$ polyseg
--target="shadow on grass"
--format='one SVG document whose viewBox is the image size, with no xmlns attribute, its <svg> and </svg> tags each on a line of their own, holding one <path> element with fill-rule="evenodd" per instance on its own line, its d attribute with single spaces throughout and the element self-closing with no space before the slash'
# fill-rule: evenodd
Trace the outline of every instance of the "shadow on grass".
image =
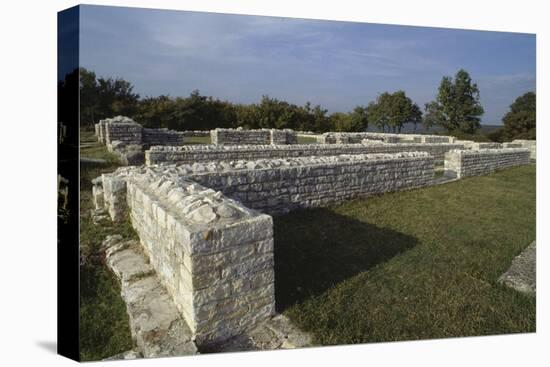
<svg viewBox="0 0 550 367">
<path fill-rule="evenodd" d="M 274 219 L 276 308 L 279 313 L 293 305 L 313 296 L 317 296 L 338 283 L 388 260 L 393 257 L 415 246 L 418 242 L 417 238 L 392 230 L 378 227 L 334 212 L 327 207 L 307 210 L 297 211 Z"/>
</svg>

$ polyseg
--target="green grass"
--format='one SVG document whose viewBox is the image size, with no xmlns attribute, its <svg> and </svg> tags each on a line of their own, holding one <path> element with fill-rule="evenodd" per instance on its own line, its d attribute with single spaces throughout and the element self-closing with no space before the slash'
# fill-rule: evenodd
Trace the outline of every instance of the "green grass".
<svg viewBox="0 0 550 367">
<path fill-rule="evenodd" d="M 317 142 L 317 141 L 316 137 L 308 136 L 298 136 L 297 139 L 297 143 L 300 144 L 316 144 Z"/>
<path fill-rule="evenodd" d="M 536 300 L 495 283 L 498 276 L 508 268 L 512 259 L 535 239 L 535 165 L 505 170 L 491 175 L 465 179 L 449 184 L 352 201 L 333 207 L 299 211 L 274 219 L 277 310 L 283 312 L 302 328 L 312 333 L 318 344 L 340 344 L 499 334 L 535 331 Z"/>
<path fill-rule="evenodd" d="M 82 360 L 99 360 L 133 348 L 126 310 L 126 306 L 120 295 L 120 284 L 104 263 L 104 258 L 100 250 L 101 241 L 109 234 L 120 234 L 128 238 L 135 238 L 135 233 L 128 222 L 115 225 L 110 221 L 106 221 L 100 225 L 93 224 L 90 217 L 90 211 L 93 207 L 91 191 L 92 186 L 91 180 L 102 173 L 114 171 L 118 166 L 114 157 L 101 145 L 82 149 L 80 155 L 93 158 L 102 158 L 107 160 L 107 164 L 81 164 L 80 191 L 80 226 L 80 240 L 81 252 L 88 254 L 88 260 L 80 268 L 80 344 Z M 81 142 L 95 142 L 92 132 L 84 131 L 81 134 Z"/>
<path fill-rule="evenodd" d="M 210 136 L 205 136 L 207 137 L 185 137 L 184 142 L 186 144 L 192 145 L 197 144 L 211 144 L 211 140 Z"/>
</svg>

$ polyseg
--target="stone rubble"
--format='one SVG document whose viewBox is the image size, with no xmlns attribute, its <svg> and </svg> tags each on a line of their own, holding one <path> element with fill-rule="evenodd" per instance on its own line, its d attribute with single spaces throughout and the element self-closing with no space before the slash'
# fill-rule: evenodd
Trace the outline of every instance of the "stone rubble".
<svg viewBox="0 0 550 367">
<path fill-rule="evenodd" d="M 506 272 L 499 277 L 498 282 L 518 291 L 530 295 L 536 295 L 536 243 L 534 240 L 524 251 L 515 258 L 514 258 L 510 267 Z"/>
<path fill-rule="evenodd" d="M 121 282 L 121 294 L 127 306 L 132 337 L 138 347 L 138 352 L 124 354 L 122 358 L 174 356 L 194 354 L 198 353 L 191 331 L 179 313 L 166 289 L 162 285 L 138 242 L 134 240 L 122 241 L 121 236 L 110 236 L 103 242 L 102 246 L 105 250 L 107 265 Z M 111 359 L 117 359 L 121 356 L 115 356 Z"/>
</svg>

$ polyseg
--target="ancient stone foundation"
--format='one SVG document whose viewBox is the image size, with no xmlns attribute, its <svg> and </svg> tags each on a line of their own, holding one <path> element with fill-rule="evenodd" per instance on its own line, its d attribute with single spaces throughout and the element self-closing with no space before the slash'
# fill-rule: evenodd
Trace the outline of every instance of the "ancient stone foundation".
<svg viewBox="0 0 550 367">
<path fill-rule="evenodd" d="M 530 159 L 532 160 L 536 160 L 536 141 L 534 140 L 515 140 L 511 143 L 521 144 L 523 148 L 526 148 L 530 150 Z"/>
<path fill-rule="evenodd" d="M 129 217 L 153 268 L 193 333 L 195 341 L 200 345 L 216 343 L 240 334 L 269 319 L 275 313 L 274 290 L 273 228 L 272 218 L 251 208 L 256 208 L 268 213 L 281 213 L 295 208 L 319 206 L 374 194 L 413 188 L 430 184 L 433 177 L 434 160 L 428 153 L 411 153 L 279 159 L 257 161 L 217 162 L 179 166 L 125 167 L 95 180 L 93 192 L 96 205 L 103 204 L 114 221 L 124 220 Z"/>
<path fill-rule="evenodd" d="M 320 144 L 347 144 L 360 143 L 364 140 L 380 141 L 387 143 L 454 143 L 456 138 L 449 136 L 413 134 L 378 133 L 372 132 L 329 132 L 321 135 L 317 139 Z"/>
<path fill-rule="evenodd" d="M 463 178 L 463 177 L 489 174 L 499 169 L 528 164 L 530 160 L 530 150 L 523 148 L 516 148 L 512 149 L 493 149 L 471 150 L 457 150 L 451 151 L 445 154 L 445 164 L 444 168 L 445 176 L 450 177 Z"/>
<path fill-rule="evenodd" d="M 301 208 L 317 207 L 365 196 L 423 186 L 430 184 L 434 173 L 434 158 L 423 152 L 409 153 L 354 155 L 346 155 L 326 157 L 311 157 L 263 160 L 254 161 L 212 162 L 205 164 L 182 165 L 175 167 L 153 167 L 152 169 L 181 175 L 212 189 L 217 190 L 249 207 L 270 214 L 278 214 Z"/>
<path fill-rule="evenodd" d="M 153 147 L 145 152 L 145 161 L 147 165 L 152 165 L 164 163 L 181 164 L 203 163 L 212 161 L 252 160 L 276 158 L 289 158 L 315 156 L 332 156 L 346 154 L 367 154 L 413 152 L 417 151 L 431 153 L 434 157 L 436 164 L 443 164 L 445 152 L 455 149 L 462 149 L 463 145 L 455 144 L 388 144 L 378 143 L 376 144 L 306 144 L 284 145 L 248 145 L 238 146 L 234 145 L 224 146 L 202 145 L 175 147 Z"/>
<path fill-rule="evenodd" d="M 239 128 L 237 129 L 226 129 L 218 128 L 211 131 L 211 143 L 215 145 L 264 145 L 271 144 L 275 145 L 282 144 L 297 144 L 297 135 L 293 130 L 287 129 L 282 130 L 274 129 L 269 129 L 247 130 Z"/>
<path fill-rule="evenodd" d="M 178 174 L 151 170 L 142 168 L 119 169 L 116 174 L 102 176 L 105 204 L 114 220 L 122 220 L 128 215 L 155 270 L 193 333 L 195 341 L 200 344 L 215 343 L 239 334 L 274 315 L 273 230 L 271 217 L 249 209 L 213 190 L 204 187 Z"/>
<path fill-rule="evenodd" d="M 485 149 L 498 149 L 502 148 L 502 144 L 494 142 L 475 142 L 470 145 L 470 149 L 476 150 Z"/>
<path fill-rule="evenodd" d="M 193 346 L 230 346 L 237 340 L 252 338 L 254 345 L 304 345 L 309 338 L 301 336 L 289 344 L 286 336 L 300 334 L 285 332 L 265 343 L 267 330 L 280 323 L 280 316 L 275 316 L 273 216 L 297 209 L 324 206 L 362 197 L 444 183 L 467 176 L 487 174 L 499 169 L 529 163 L 534 150 L 534 143 L 522 141 L 504 144 L 502 149 L 484 149 L 502 146 L 495 143 L 454 142 L 454 138 L 438 136 L 365 133 L 339 133 L 323 134 L 326 144 L 295 144 L 296 133 L 285 130 L 260 130 L 216 129 L 211 132 L 213 145 L 157 146 L 161 143 L 177 145 L 183 135 L 167 130 L 147 129 L 120 117 L 116 122 L 101 122 L 96 128 L 98 139 L 103 139 L 112 151 L 129 153 L 134 147 L 153 146 L 145 152 L 146 165 L 120 168 L 93 180 L 93 199 L 97 210 L 105 209 L 114 222 L 130 220 L 140 239 L 140 245 L 133 243 L 122 249 L 113 244 L 107 258 L 109 265 L 122 281 L 126 301 L 132 303 L 132 294 L 145 294 L 138 287 L 162 284 L 162 291 L 157 298 L 174 301 L 169 316 L 150 317 L 162 323 L 163 340 L 177 340 L 179 350 L 194 352 Z M 154 297 L 140 296 L 148 302 L 128 306 L 134 337 L 141 340 L 143 355 L 165 355 L 151 343 L 157 335 L 139 328 L 141 313 L 153 313 L 157 306 Z M 182 337 L 174 339 L 172 330 L 186 330 L 170 320 L 183 320 L 188 327 Z M 444 163 L 446 177 L 434 178 L 435 165 Z M 125 264 L 141 263 L 141 274 L 138 278 Z"/>
<path fill-rule="evenodd" d="M 143 164 L 144 160 L 144 150 L 155 145 L 162 145 L 179 146 L 184 144 L 184 133 L 163 128 L 159 129 L 152 129 L 144 128 L 139 124 L 130 118 L 122 116 L 117 116 L 113 118 L 102 120 L 95 125 L 95 129 L 98 141 L 106 144 L 108 150 L 116 155 L 122 164 L 129 165 L 134 165 Z"/>
</svg>

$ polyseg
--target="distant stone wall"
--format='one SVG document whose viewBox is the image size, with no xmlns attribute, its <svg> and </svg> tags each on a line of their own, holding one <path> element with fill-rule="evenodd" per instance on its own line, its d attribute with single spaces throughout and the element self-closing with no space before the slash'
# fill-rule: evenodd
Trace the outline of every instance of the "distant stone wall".
<svg viewBox="0 0 550 367">
<path fill-rule="evenodd" d="M 530 150 L 530 159 L 535 160 L 536 160 L 536 141 L 534 140 L 513 140 L 512 144 L 513 143 L 521 144 L 521 146 Z"/>
<path fill-rule="evenodd" d="M 470 150 L 453 150 L 445 154 L 445 176 L 460 178 L 471 176 L 483 175 L 491 173 L 497 170 L 514 166 L 529 164 L 530 160 L 530 153 L 529 149 L 523 148 L 514 148 L 512 149 L 492 149 Z"/>
<path fill-rule="evenodd" d="M 422 143 L 426 144 L 437 143 L 454 143 L 456 138 L 449 136 L 430 135 L 412 134 L 378 133 L 372 132 L 327 132 L 318 137 L 318 142 L 322 144 L 348 144 L 359 143 L 365 140 L 380 141 L 388 143 Z"/>
<path fill-rule="evenodd" d="M 444 153 L 453 149 L 462 149 L 463 145 L 455 144 L 385 144 L 381 143 L 376 145 L 362 144 L 305 144 L 283 145 L 265 145 L 259 146 L 245 145 L 241 146 L 231 145 L 225 146 L 205 145 L 174 147 L 153 147 L 145 152 L 145 161 L 147 165 L 153 165 L 163 163 L 191 164 L 197 162 L 206 162 L 223 160 L 227 161 L 243 159 L 248 160 L 253 160 L 275 158 L 286 158 L 316 156 L 330 156 L 346 154 L 368 154 L 410 152 L 419 151 L 427 152 L 433 155 L 437 164 L 442 164 L 444 159 Z"/>
<path fill-rule="evenodd" d="M 142 137 L 142 144 L 146 146 L 163 145 L 176 146 L 180 146 L 184 144 L 185 137 L 185 133 L 171 130 L 165 128 L 159 129 L 155 129 L 143 128 Z"/>
<path fill-rule="evenodd" d="M 171 130 L 165 128 L 157 129 L 144 128 L 139 124 L 130 118 L 123 116 L 117 116 L 112 118 L 101 120 L 95 126 L 95 131 L 99 142 L 104 143 L 109 151 L 115 154 L 120 162 L 125 165 L 138 165 L 144 163 L 144 150 L 152 146 L 164 145 L 171 146 L 182 146 L 185 142 L 185 133 Z"/>
<path fill-rule="evenodd" d="M 114 207 L 118 216 L 128 215 L 154 268 L 194 335 L 196 342 L 203 345 L 225 340 L 275 315 L 273 244 L 273 224 L 270 216 L 253 211 L 213 190 L 206 188 L 179 175 L 174 175 L 146 170 L 142 167 L 121 168 L 112 175 L 103 175 L 106 205 Z M 125 202 L 107 203 L 113 197 L 124 198 Z M 115 181 L 116 195 L 107 194 Z M 121 181 L 125 182 L 124 188 L 117 183 Z"/>
<path fill-rule="evenodd" d="M 502 144 L 501 143 L 493 142 L 473 142 L 475 143 L 471 144 L 470 149 L 476 150 L 485 149 L 498 149 L 502 148 Z"/>
<path fill-rule="evenodd" d="M 280 144 L 295 144 L 297 141 L 297 135 L 293 130 L 287 129 L 282 130 L 272 129 L 259 129 L 255 130 L 237 129 L 226 129 L 218 128 L 211 131 L 211 143 L 215 145 L 257 145 Z"/>
<path fill-rule="evenodd" d="M 523 146 L 522 144 L 518 143 L 508 142 L 504 142 L 506 143 L 502 143 L 502 148 L 522 148 Z"/>
<path fill-rule="evenodd" d="M 119 141 L 127 145 L 134 145 L 142 143 L 142 126 L 129 118 L 121 117 L 116 117 L 104 124 L 104 130 L 105 142 L 107 145 L 111 144 L 115 141 Z"/>
</svg>

